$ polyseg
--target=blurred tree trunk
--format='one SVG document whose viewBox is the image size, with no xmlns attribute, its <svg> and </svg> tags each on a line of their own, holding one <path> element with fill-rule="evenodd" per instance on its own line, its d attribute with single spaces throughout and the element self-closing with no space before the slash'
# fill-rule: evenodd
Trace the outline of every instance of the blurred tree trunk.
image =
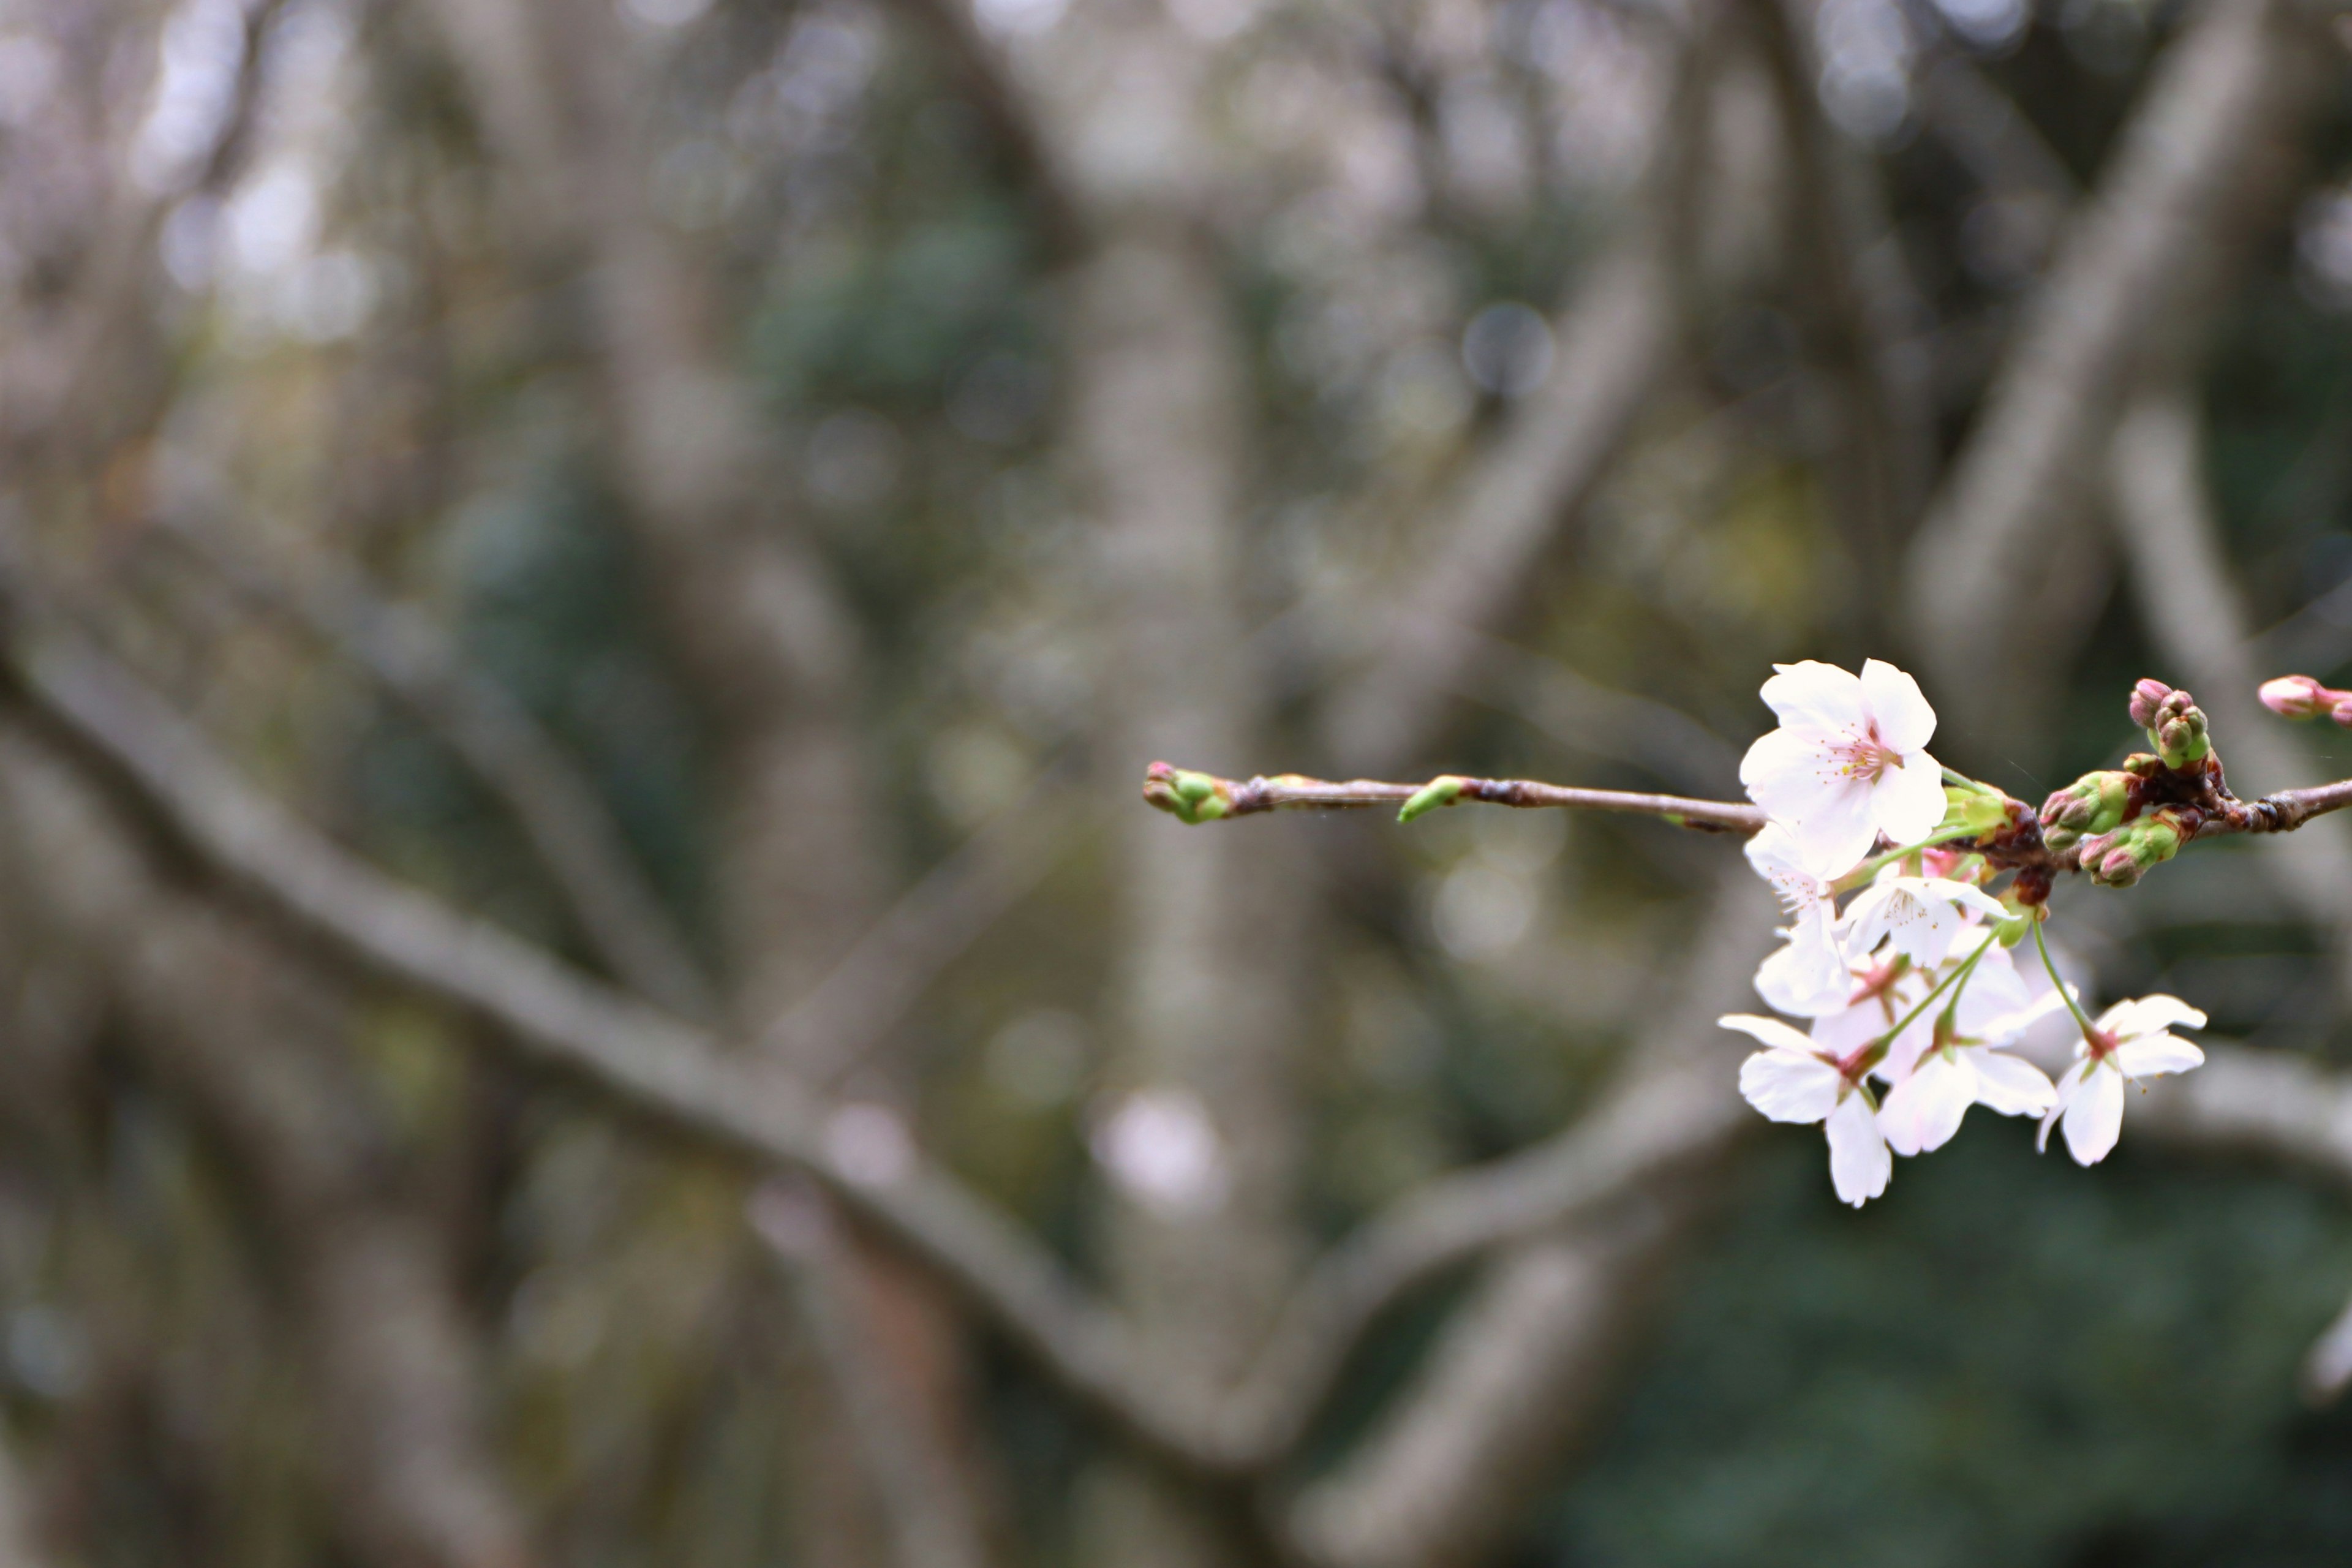
<svg viewBox="0 0 2352 1568">
<path fill-rule="evenodd" d="M 1248 544 L 1240 509 L 1248 447 L 1248 384 L 1207 206 L 1215 172 L 1202 114 L 1205 56 L 1157 9 L 1128 6 L 1088 39 L 1084 75 L 1064 107 L 1087 245 L 1072 269 L 1066 331 L 1074 458 L 1096 519 L 1105 787 L 1126 793 L 1156 755 L 1246 771 L 1271 748 L 1264 673 L 1252 666 L 1243 621 Z M 1301 1145 L 1295 1095 L 1307 887 L 1286 847 L 1265 834 L 1196 834 L 1155 813 L 1127 814 L 1117 857 L 1119 913 L 1109 1121 L 1098 1125 L 1114 1194 L 1105 1220 L 1117 1289 L 1160 1377 L 1229 1385 L 1242 1374 L 1300 1259 L 1294 1200 Z M 1249 1560 L 1247 1538 L 1160 1477 L 1116 1460 L 1092 1479 L 1086 1560 L 1146 1568 L 1209 1568 Z M 1180 1140 L 1206 1126 L 1212 1157 L 1158 1190 L 1125 1163 L 1149 1163 L 1156 1139 Z"/>
</svg>

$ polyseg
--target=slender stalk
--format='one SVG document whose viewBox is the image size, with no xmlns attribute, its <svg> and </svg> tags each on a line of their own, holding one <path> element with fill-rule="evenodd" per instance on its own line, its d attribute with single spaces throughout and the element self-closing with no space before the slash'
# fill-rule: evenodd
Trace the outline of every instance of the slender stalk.
<svg viewBox="0 0 2352 1568">
<path fill-rule="evenodd" d="M 2080 1027 L 2086 1041 L 2095 1039 L 2096 1031 L 2059 974 L 2048 952 L 2042 930 L 2042 921 L 2038 919 L 2032 923 L 2038 953 L 2053 986 L 2063 1000 Z"/>
<path fill-rule="evenodd" d="M 1535 781 L 1482 779 L 1450 775 L 1422 784 L 1360 780 L 1335 783 L 1290 774 L 1235 781 L 1154 763 L 1147 773 L 1143 794 L 1148 803 L 1193 824 L 1276 810 L 1303 809 L 1359 809 L 1392 805 L 1417 816 L 1423 810 L 1470 801 L 1523 808 L 1580 809 L 1646 816 L 1702 831 L 1753 834 L 1765 824 L 1765 813 L 1749 803 L 1710 801 L 1664 795 L 1570 787 Z"/>
<path fill-rule="evenodd" d="M 1984 954 L 1998 939 L 1997 935 L 1989 934 L 1985 942 L 1979 946 L 1967 961 L 1936 986 L 1899 1022 L 1877 1038 L 1869 1049 L 1874 1055 L 1867 1065 L 1874 1065 L 1896 1039 L 1947 991 L 1958 984 L 1963 985 Z"/>
</svg>

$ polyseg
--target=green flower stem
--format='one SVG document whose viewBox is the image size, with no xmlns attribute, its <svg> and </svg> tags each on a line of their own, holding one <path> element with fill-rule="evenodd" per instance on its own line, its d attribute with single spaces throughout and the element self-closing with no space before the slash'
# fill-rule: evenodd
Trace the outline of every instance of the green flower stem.
<svg viewBox="0 0 2352 1568">
<path fill-rule="evenodd" d="M 2042 921 L 2037 919 L 2033 922 L 2033 935 L 2042 962 L 2053 984 L 2079 1026 L 2086 1042 L 2094 1039 L 2096 1031 L 2075 1000 L 2056 970 L 2048 952 L 2042 930 Z"/>
<path fill-rule="evenodd" d="M 1997 935 L 1989 935 L 1962 965 L 1941 982 L 1895 1026 L 1876 1038 L 1861 1055 L 1858 1064 L 1860 1070 L 1866 1071 L 1884 1059 L 1893 1042 L 1948 990 L 1954 990 L 1950 1005 L 1956 1005 L 1958 994 L 1955 985 L 1963 987 L 1979 961 L 1997 941 Z"/>
</svg>

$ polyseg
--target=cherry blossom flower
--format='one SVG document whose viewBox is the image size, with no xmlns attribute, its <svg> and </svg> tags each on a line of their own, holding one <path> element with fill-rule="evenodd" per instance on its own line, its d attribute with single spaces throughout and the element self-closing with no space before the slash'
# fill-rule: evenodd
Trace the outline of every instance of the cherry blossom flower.
<svg viewBox="0 0 2352 1568">
<path fill-rule="evenodd" d="M 1878 1123 L 1875 1107 L 1858 1070 L 1820 1048 L 1809 1037 L 1781 1020 L 1749 1015 L 1727 1015 L 1718 1020 L 1720 1026 L 1749 1034 L 1766 1047 L 1750 1055 L 1742 1065 L 1739 1082 L 1742 1094 L 1760 1113 L 1776 1121 L 1822 1124 L 1829 1146 L 1833 1186 L 1840 1199 L 1857 1207 L 1885 1191 L 1893 1160 Z"/>
<path fill-rule="evenodd" d="M 2036 1147 L 2045 1149 L 2052 1126 L 2062 1124 L 2067 1147 L 2078 1163 L 2088 1166 L 2106 1157 L 2119 1139 L 2126 1081 L 2189 1070 L 2204 1062 L 2200 1047 L 2168 1032 L 2174 1026 L 2202 1027 L 2208 1020 L 2203 1013 L 2173 995 L 2160 994 L 2116 1003 L 2101 1015 L 2077 1049 L 2078 1060 L 2057 1081 L 2057 1103 L 2043 1118 Z"/>
<path fill-rule="evenodd" d="M 1808 1016 L 1844 1006 L 1853 984 L 1837 932 L 1833 882 L 1808 864 L 1794 835 L 1780 822 L 1769 822 L 1748 840 L 1744 849 L 1751 865 L 1772 888 L 1790 922 L 1783 931 L 1789 941 L 1764 962 L 1756 980 L 1759 994 L 1778 1010 Z"/>
<path fill-rule="evenodd" d="M 1979 887 L 1948 879 L 1884 874 L 1847 909 L 1843 924 L 1848 942 L 1856 953 L 1870 954 L 1891 938 L 1895 952 L 1924 966 L 1940 963 L 1950 952 L 1970 913 L 1999 921 L 2009 913 L 1998 900 Z"/>
<path fill-rule="evenodd" d="M 1843 868 L 1861 861 L 1881 831 L 1898 845 L 1916 842 L 1932 832 L 1946 807 L 1939 764 L 1925 750 L 1937 721 L 1912 677 L 1882 660 L 1866 660 L 1859 676 L 1818 660 L 1779 666 L 1759 693 L 1780 719 L 1780 727 L 1757 740 L 1743 758 L 1740 777 L 1751 799 L 1791 829 L 1808 860 L 1819 868 Z"/>
<path fill-rule="evenodd" d="M 1919 1053 L 1884 1099 L 1879 1114 L 1881 1131 L 1895 1152 L 1908 1157 L 1940 1147 L 1956 1134 L 1969 1109 L 1979 1103 L 2000 1115 L 2046 1115 L 2057 1103 L 2057 1089 L 2039 1068 L 2005 1051 L 2034 1020 L 2063 1004 L 2056 993 L 1997 1013 L 1983 1022 L 1963 1021 L 1974 996 L 1977 1015 L 2011 1001 L 2012 993 L 1996 983 L 1981 994 L 1976 990 L 1979 975 L 1971 975 L 1947 1026 L 1939 1018 L 1926 1049 Z M 2011 973 L 2017 996 L 2023 994 L 2022 983 Z"/>
</svg>

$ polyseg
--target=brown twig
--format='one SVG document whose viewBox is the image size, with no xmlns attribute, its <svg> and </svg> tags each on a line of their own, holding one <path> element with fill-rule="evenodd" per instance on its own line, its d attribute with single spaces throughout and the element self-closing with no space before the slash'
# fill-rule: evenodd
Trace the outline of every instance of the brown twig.
<svg viewBox="0 0 2352 1568">
<path fill-rule="evenodd" d="M 1282 810 L 1357 809 L 1423 804 L 1411 813 L 1466 801 L 1523 808 L 1580 809 L 1651 816 L 1700 831 L 1752 834 L 1767 820 L 1760 808 L 1747 803 L 1700 800 L 1668 795 L 1580 788 L 1525 780 L 1501 780 L 1447 775 L 1423 784 L 1360 780 L 1335 783 L 1290 774 L 1229 780 L 1155 762 L 1148 770 L 1142 794 L 1147 803 L 1191 823 Z"/>
</svg>

